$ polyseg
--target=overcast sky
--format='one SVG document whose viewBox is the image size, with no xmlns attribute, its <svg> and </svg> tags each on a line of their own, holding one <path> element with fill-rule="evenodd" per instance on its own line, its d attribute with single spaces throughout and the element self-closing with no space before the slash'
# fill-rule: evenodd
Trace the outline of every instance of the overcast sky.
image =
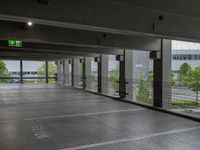
<svg viewBox="0 0 200 150">
<path fill-rule="evenodd" d="M 199 49 L 200 51 L 200 44 L 199 43 L 185 42 L 181 41 L 177 41 L 173 40 L 172 43 L 172 49 L 179 50 L 187 50 L 192 49 L 190 50 L 194 49 L 196 50 Z"/>
</svg>

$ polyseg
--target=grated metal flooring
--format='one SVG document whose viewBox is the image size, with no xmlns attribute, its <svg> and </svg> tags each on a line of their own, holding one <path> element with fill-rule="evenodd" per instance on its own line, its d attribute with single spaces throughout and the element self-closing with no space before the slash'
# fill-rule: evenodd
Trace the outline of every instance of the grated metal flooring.
<svg viewBox="0 0 200 150">
<path fill-rule="evenodd" d="M 33 85 L 25 84 L 23 85 L 17 84 L 0 85 L 0 150 L 76 150 L 80 149 L 89 150 L 200 150 L 200 123 L 175 116 L 143 108 L 135 105 L 113 100 L 109 98 L 104 97 L 78 90 L 57 85 L 49 84 L 37 84 Z"/>
</svg>

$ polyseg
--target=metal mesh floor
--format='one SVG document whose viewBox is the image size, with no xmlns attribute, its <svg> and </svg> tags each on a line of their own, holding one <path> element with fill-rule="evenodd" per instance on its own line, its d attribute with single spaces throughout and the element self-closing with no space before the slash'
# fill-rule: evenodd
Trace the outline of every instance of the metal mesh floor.
<svg viewBox="0 0 200 150">
<path fill-rule="evenodd" d="M 113 100 L 109 98 L 104 97 L 78 90 L 57 85 L 46 84 L 30 85 L 9 85 L 0 85 L 0 150 L 76 150 L 80 149 L 109 150 L 156 150 L 160 149 L 167 150 L 200 150 L 200 123 L 175 116 L 143 108 L 135 105 Z"/>
</svg>

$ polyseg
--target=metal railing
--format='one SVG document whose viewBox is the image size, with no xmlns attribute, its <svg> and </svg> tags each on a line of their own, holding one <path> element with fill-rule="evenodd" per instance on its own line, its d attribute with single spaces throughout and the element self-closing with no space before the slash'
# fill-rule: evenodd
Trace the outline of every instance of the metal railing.
<svg viewBox="0 0 200 150">
<path fill-rule="evenodd" d="M 133 101 L 135 102 L 152 106 L 154 105 L 154 97 L 157 96 L 162 102 L 164 110 L 165 109 L 166 109 L 180 113 L 182 113 L 192 115 L 199 117 L 200 117 L 200 99 L 197 95 L 197 92 L 195 92 L 186 86 L 174 85 L 170 83 L 158 83 L 156 84 L 151 81 L 143 79 L 138 80 L 130 79 L 126 79 L 126 82 L 124 83 L 126 87 L 126 100 Z M 83 89 L 85 85 L 85 89 L 96 92 L 98 91 L 98 81 L 97 77 L 92 76 L 88 76 L 85 78 L 79 75 L 75 76 L 74 75 L 74 80 L 79 80 L 78 84 L 73 86 Z M 102 81 L 104 85 L 107 85 L 101 89 L 103 94 L 106 94 L 115 97 L 119 97 L 120 93 L 119 88 L 119 80 L 112 80 L 108 77 L 102 77 Z M 82 84 L 84 83 L 88 83 L 86 85 Z M 162 90 L 160 89 L 162 86 Z M 158 94 L 160 95 L 155 95 Z"/>
</svg>

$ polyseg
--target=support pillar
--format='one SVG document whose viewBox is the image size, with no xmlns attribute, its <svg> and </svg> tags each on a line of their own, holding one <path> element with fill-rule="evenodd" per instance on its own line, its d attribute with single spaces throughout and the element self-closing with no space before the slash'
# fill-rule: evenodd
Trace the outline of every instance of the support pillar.
<svg viewBox="0 0 200 150">
<path fill-rule="evenodd" d="M 48 83 L 48 77 L 49 79 L 48 70 L 48 61 L 46 61 L 45 64 L 45 75 L 46 83 Z"/>
<path fill-rule="evenodd" d="M 83 61 L 82 62 L 83 66 L 82 70 L 83 69 L 82 71 L 83 73 L 82 79 L 83 83 L 82 81 L 83 85 L 83 89 L 89 89 L 90 91 L 91 87 L 91 58 L 89 57 L 84 57 Z"/>
<path fill-rule="evenodd" d="M 68 86 L 70 85 L 69 80 L 69 61 L 67 58 L 65 61 L 64 59 L 63 68 L 64 80 L 64 84 Z"/>
<path fill-rule="evenodd" d="M 91 90 L 91 58 L 89 57 L 85 57 L 84 60 L 84 68 L 83 66 L 84 70 L 83 72 L 85 76 L 85 83 L 86 87 L 85 88 L 89 90 Z"/>
<path fill-rule="evenodd" d="M 108 55 L 101 54 L 99 58 L 97 57 L 95 61 L 98 63 L 98 91 L 99 93 L 108 94 L 108 58 L 109 60 Z"/>
<path fill-rule="evenodd" d="M 62 66 L 63 62 L 61 61 L 57 61 L 57 79 L 58 83 L 63 83 L 63 64 Z"/>
<path fill-rule="evenodd" d="M 74 84 L 71 84 L 75 87 L 79 87 L 80 79 L 80 74 L 79 63 L 79 59 L 73 59 L 72 72 L 72 77 L 73 75 L 72 79 L 72 83 Z"/>
<path fill-rule="evenodd" d="M 153 87 L 154 95 L 153 93 L 154 102 L 154 106 L 157 107 L 169 108 L 171 103 L 171 40 L 168 40 L 162 39 L 162 43 L 161 52 L 151 52 L 152 57 L 157 56 L 154 60 L 154 76 Z"/>
<path fill-rule="evenodd" d="M 133 50 L 125 50 L 124 53 L 125 67 L 125 71 L 126 87 L 126 99 L 129 100 L 133 100 Z"/>
<path fill-rule="evenodd" d="M 125 59 L 124 55 L 117 55 L 116 58 L 117 61 L 119 61 L 119 92 L 118 90 L 120 98 L 123 98 L 123 100 L 126 96 L 126 86 L 125 71 Z M 125 54 L 125 51 L 124 52 Z"/>
<path fill-rule="evenodd" d="M 23 81 L 23 62 L 24 61 L 20 60 L 20 82 L 22 85 Z"/>
</svg>

